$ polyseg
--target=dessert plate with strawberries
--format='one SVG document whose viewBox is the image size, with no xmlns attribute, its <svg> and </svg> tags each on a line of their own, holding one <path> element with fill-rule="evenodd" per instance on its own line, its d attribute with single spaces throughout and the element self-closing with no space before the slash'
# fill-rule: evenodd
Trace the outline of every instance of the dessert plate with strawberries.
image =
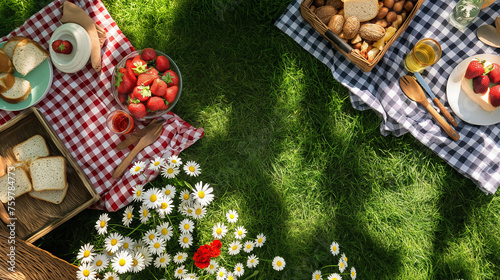
<svg viewBox="0 0 500 280">
<path fill-rule="evenodd" d="M 465 59 L 457 65 L 451 73 L 448 79 L 446 92 L 449 104 L 456 115 L 465 122 L 476 125 L 491 125 L 500 123 L 500 60 L 500 56 L 489 54 L 478 54 Z M 497 63 L 499 66 L 493 66 Z"/>
</svg>

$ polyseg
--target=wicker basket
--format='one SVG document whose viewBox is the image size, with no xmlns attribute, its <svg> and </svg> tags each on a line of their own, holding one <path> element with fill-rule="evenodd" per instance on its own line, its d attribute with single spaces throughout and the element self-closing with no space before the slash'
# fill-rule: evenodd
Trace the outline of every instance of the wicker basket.
<svg viewBox="0 0 500 280">
<path fill-rule="evenodd" d="M 336 44 L 331 38 L 331 34 L 327 34 L 329 31 L 328 27 L 312 12 L 310 8 L 314 0 L 303 0 L 300 9 L 302 17 L 317 31 L 332 44 L 335 49 L 339 51 L 348 59 L 364 71 L 368 72 L 372 70 L 391 46 L 392 44 L 407 27 L 422 4 L 426 0 L 418 0 L 415 4 L 413 9 L 407 16 L 403 23 L 389 41 L 385 45 L 383 49 L 376 55 L 374 59 L 370 62 L 357 52 L 353 51 L 349 52 L 340 44 Z"/>
</svg>

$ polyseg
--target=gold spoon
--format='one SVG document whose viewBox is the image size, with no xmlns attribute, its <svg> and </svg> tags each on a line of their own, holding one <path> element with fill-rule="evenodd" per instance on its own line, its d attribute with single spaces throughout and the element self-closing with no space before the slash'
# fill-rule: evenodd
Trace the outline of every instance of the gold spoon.
<svg viewBox="0 0 500 280">
<path fill-rule="evenodd" d="M 497 17 L 495 21 L 495 27 L 491 25 L 483 25 L 478 28 L 476 32 L 476 34 L 479 40 L 490 46 L 497 47 L 495 48 L 500 48 L 500 17 Z"/>
<path fill-rule="evenodd" d="M 417 83 L 411 76 L 405 75 L 399 81 L 401 87 L 403 91 L 411 100 L 415 101 L 424 107 L 452 139 L 458 141 L 460 137 L 458 134 L 435 109 L 431 106 L 426 97 L 425 94 L 421 88 Z"/>
</svg>

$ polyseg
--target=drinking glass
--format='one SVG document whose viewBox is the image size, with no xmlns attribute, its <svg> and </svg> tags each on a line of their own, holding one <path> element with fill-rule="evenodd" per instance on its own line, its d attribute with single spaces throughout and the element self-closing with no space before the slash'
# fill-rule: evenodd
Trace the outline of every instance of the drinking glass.
<svg viewBox="0 0 500 280">
<path fill-rule="evenodd" d="M 483 5 L 484 0 L 459 0 L 452 11 L 449 18 L 449 22 L 458 29 L 462 31 L 470 24 L 471 24 L 478 15 L 481 9 L 482 3 Z"/>
<path fill-rule="evenodd" d="M 425 69 L 425 68 L 434 64 L 440 59 L 442 52 L 440 44 L 436 40 L 429 38 L 424 38 L 417 42 L 415 45 L 407 55 L 404 61 L 404 65 L 406 69 L 410 72 L 420 72 Z"/>
<path fill-rule="evenodd" d="M 113 132 L 117 134 L 126 134 L 132 131 L 134 127 L 134 120 L 131 115 L 130 115 L 124 111 L 120 110 L 116 110 L 109 113 L 106 120 L 107 127 Z"/>
</svg>

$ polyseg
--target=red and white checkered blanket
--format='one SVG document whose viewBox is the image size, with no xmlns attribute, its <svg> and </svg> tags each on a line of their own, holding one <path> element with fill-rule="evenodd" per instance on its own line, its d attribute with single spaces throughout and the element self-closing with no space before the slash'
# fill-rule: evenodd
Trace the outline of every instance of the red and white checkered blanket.
<svg viewBox="0 0 500 280">
<path fill-rule="evenodd" d="M 116 151 L 114 147 L 127 137 L 114 135 L 106 128 L 105 119 L 110 110 L 119 108 L 111 93 L 111 79 L 114 66 L 125 56 L 135 50 L 129 40 L 125 37 L 100 0 L 78 0 L 73 2 L 86 11 L 96 24 L 104 28 L 107 34 L 107 39 L 102 50 L 102 70 L 99 74 L 93 69 L 90 62 L 79 72 L 72 74 L 65 74 L 54 68 L 53 84 L 46 97 L 36 106 L 47 119 L 102 198 L 92 208 L 115 211 L 125 206 L 132 201 L 132 188 L 137 184 L 145 184 L 143 176 L 131 176 L 128 170 L 118 181 L 112 178 L 113 171 L 125 157 L 129 150 Z M 172 154 L 177 155 L 204 135 L 203 128 L 195 128 L 171 112 L 167 116 L 171 116 L 164 125 L 164 131 L 156 142 L 143 150 L 134 160 L 146 161 L 162 155 L 166 158 Z M 30 18 L 21 26 L 4 37 L 0 38 L 0 43 L 6 41 L 12 36 L 26 36 L 40 43 L 48 50 L 50 38 L 54 30 L 62 24 L 59 20 L 62 15 L 61 5 L 65 0 L 55 0 Z M 16 116 L 18 112 L 0 111 L 0 125 Z M 152 178 L 158 174 L 150 172 L 145 174 Z"/>
</svg>

